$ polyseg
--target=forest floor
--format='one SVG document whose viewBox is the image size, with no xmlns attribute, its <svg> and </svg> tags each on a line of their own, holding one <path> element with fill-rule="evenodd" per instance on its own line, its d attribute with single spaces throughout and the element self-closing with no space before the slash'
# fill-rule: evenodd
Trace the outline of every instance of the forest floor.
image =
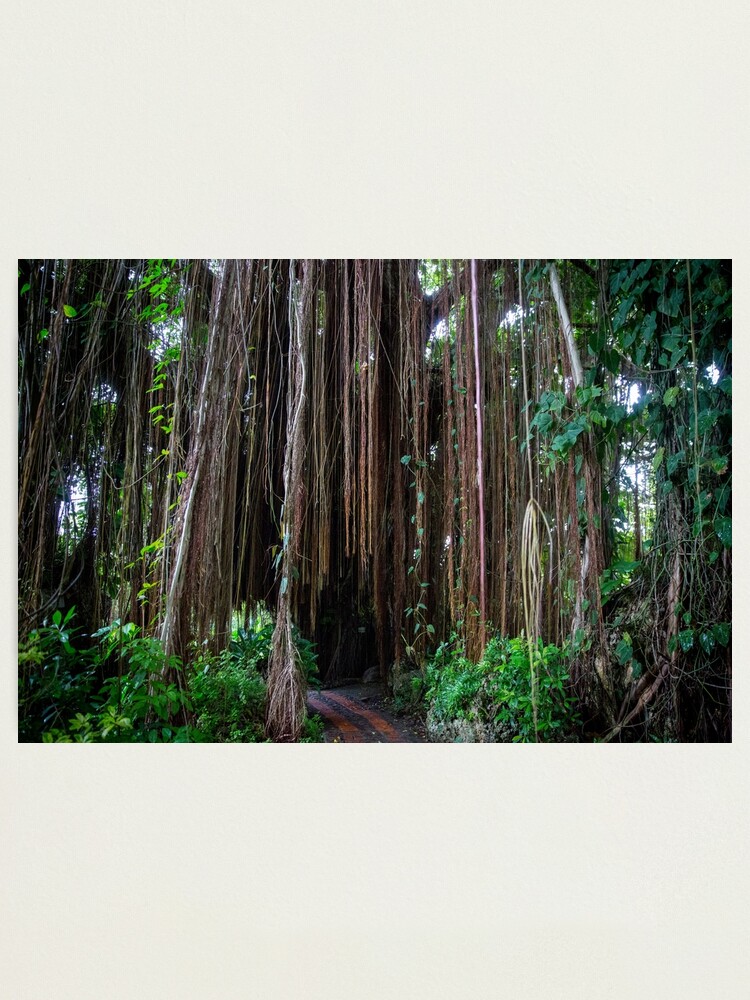
<svg viewBox="0 0 750 1000">
<path fill-rule="evenodd" d="M 311 714 L 319 714 L 324 724 L 324 741 L 330 743 L 372 743 L 427 742 L 427 737 L 423 726 L 417 718 L 395 715 L 383 686 L 375 684 L 352 683 L 334 688 L 325 688 L 320 691 L 310 691 L 308 695 L 308 709 Z"/>
</svg>

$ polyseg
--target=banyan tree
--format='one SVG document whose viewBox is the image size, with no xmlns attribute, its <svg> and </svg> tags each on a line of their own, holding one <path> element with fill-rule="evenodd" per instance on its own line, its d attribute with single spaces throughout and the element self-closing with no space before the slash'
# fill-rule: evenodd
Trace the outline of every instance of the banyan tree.
<svg viewBox="0 0 750 1000">
<path fill-rule="evenodd" d="M 295 652 L 295 629 L 316 643 L 324 679 L 357 676 L 376 665 L 384 681 L 421 665 L 438 644 L 452 636 L 476 659 L 492 633 L 574 645 L 572 682 L 599 730 L 613 732 L 639 713 L 660 706 L 685 739 L 727 739 L 730 725 L 730 649 L 717 627 L 728 628 L 731 594 L 731 271 L 721 261 L 317 260 L 37 260 L 19 260 L 19 631 L 23 635 L 56 609 L 73 605 L 89 632 L 116 618 L 135 622 L 183 659 L 200 644 L 217 651 L 228 643 L 233 623 L 264 602 L 275 614 L 267 725 L 273 739 L 295 739 L 304 715 L 304 685 Z"/>
</svg>

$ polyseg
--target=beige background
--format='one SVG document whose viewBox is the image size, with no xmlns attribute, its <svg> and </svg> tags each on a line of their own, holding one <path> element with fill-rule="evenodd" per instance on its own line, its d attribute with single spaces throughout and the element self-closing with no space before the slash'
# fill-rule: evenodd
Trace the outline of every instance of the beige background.
<svg viewBox="0 0 750 1000">
<path fill-rule="evenodd" d="M 287 2 L 37 3 L 7 3 L 3 34 L 0 264 L 3 450 L 2 501 L 3 668 L 0 672 L 0 997 L 4 1000 L 72 1000 L 136 998 L 440 998 L 732 1000 L 749 996 L 747 833 L 747 584 L 748 298 L 748 17 L 746 3 L 605 3 Z M 182 255 L 493 256 L 731 256 L 735 257 L 737 435 L 735 742 L 720 746 L 18 746 L 15 721 L 16 257 L 29 255 L 124 256 L 159 253 Z"/>
</svg>

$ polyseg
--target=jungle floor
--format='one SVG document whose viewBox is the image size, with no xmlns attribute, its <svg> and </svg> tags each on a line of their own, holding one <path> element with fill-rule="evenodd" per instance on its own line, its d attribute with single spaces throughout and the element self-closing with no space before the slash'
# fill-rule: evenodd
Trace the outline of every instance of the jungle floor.
<svg viewBox="0 0 750 1000">
<path fill-rule="evenodd" d="M 396 716 L 392 710 L 390 702 L 382 685 L 353 682 L 308 693 L 308 709 L 311 714 L 318 714 L 324 722 L 324 741 L 328 743 L 417 743 L 428 742 L 421 720 L 408 716 Z"/>
</svg>

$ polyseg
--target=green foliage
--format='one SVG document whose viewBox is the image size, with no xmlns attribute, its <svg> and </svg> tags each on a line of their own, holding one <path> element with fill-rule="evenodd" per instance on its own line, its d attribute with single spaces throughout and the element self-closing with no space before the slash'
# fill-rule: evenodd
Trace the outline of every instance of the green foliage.
<svg viewBox="0 0 750 1000">
<path fill-rule="evenodd" d="M 600 589 L 603 605 L 616 592 L 629 583 L 632 575 L 640 567 L 640 562 L 632 560 L 616 560 L 603 572 L 600 582 Z"/>
<path fill-rule="evenodd" d="M 425 679 L 420 671 L 402 671 L 393 675 L 393 697 L 394 707 L 397 712 L 409 712 L 418 706 L 424 697 L 425 693 Z"/>
<path fill-rule="evenodd" d="M 31 633 L 19 647 L 19 739 L 23 741 L 66 742 L 251 742 L 263 740 L 267 691 L 265 677 L 273 629 L 267 618 L 259 617 L 250 629 L 237 631 L 229 647 L 218 656 L 203 654 L 186 670 L 177 656 L 166 657 L 159 639 L 141 633 L 135 623 L 112 622 L 87 639 L 73 624 L 75 611 L 72 607 L 64 617 L 56 610 L 49 623 Z M 302 671 L 308 684 L 317 684 L 317 655 L 312 643 L 295 633 Z M 312 718 L 303 732 L 303 743 L 322 740 L 322 722 Z"/>
<path fill-rule="evenodd" d="M 571 453 L 577 453 L 576 473 L 580 472 L 580 442 L 598 426 L 601 439 L 609 437 L 622 418 L 621 408 L 614 407 L 604 395 L 604 388 L 600 385 L 578 386 L 570 399 L 562 389 L 548 389 L 542 393 L 529 427 L 532 436 L 536 434 L 540 443 L 540 461 L 546 473 L 553 473 L 558 463 L 566 461 Z M 528 444 L 524 441 L 520 447 L 523 452 Z"/>
<path fill-rule="evenodd" d="M 183 667 L 177 657 L 166 658 L 161 644 L 153 637 L 140 635 L 137 627 L 131 623 L 123 625 L 116 621 L 91 636 L 100 640 L 99 648 L 92 648 L 87 655 L 95 672 L 100 672 L 116 659 L 121 669 L 116 676 L 107 677 L 96 694 L 91 694 L 88 672 L 78 673 L 70 688 L 71 698 L 79 710 L 64 722 L 61 710 L 56 715 L 57 724 L 47 729 L 42 736 L 43 742 L 185 742 L 194 739 L 196 734 L 186 721 L 191 710 L 190 701 L 183 689 L 174 681 L 165 679 L 169 675 L 179 675 Z"/>
<path fill-rule="evenodd" d="M 64 724 L 81 705 L 89 706 L 97 681 L 97 665 L 95 651 L 81 647 L 78 641 L 80 631 L 73 623 L 76 608 L 71 607 L 64 616 L 57 609 L 49 621 L 39 628 L 32 631 L 26 639 L 19 644 L 19 740 L 23 742 L 40 740 L 45 730 Z"/>
<path fill-rule="evenodd" d="M 526 742 L 535 740 L 535 734 L 528 643 L 522 638 L 493 637 L 488 644 L 480 663 L 472 663 L 453 642 L 441 644 L 427 668 L 426 681 L 426 699 L 434 718 L 445 721 L 455 719 L 474 719 L 493 725 L 498 739 Z M 538 679 L 537 708 L 537 731 L 541 740 L 554 739 L 573 730 L 578 724 L 575 701 L 568 691 L 568 667 L 566 655 L 555 645 L 544 646 L 540 644 L 535 653 L 535 666 Z"/>
<path fill-rule="evenodd" d="M 315 644 L 300 634 L 296 626 L 293 626 L 293 636 L 299 660 L 299 665 L 304 679 L 307 686 L 319 689 L 320 683 L 318 672 L 317 653 L 315 649 Z"/>
<path fill-rule="evenodd" d="M 273 632 L 273 623 L 256 622 L 249 628 L 238 628 L 235 633 L 229 645 L 229 653 L 240 663 L 249 668 L 256 667 L 261 674 L 265 674 L 267 670 L 267 663 L 270 650 Z"/>
<path fill-rule="evenodd" d="M 158 323 L 181 316 L 184 306 L 181 283 L 179 276 L 180 270 L 176 259 L 148 259 L 138 284 L 137 291 L 148 294 L 148 302 L 140 312 L 138 318 L 140 322 Z M 127 294 L 130 299 L 137 293 L 134 289 Z"/>
<path fill-rule="evenodd" d="M 452 275 L 452 268 L 448 261 L 439 259 L 419 259 L 419 277 L 421 286 L 425 293 L 432 295 L 438 292 Z"/>
<path fill-rule="evenodd" d="M 620 446 L 636 459 L 644 484 L 640 507 L 643 525 L 644 499 L 653 536 L 643 548 L 644 556 L 637 578 L 635 610 L 664 588 L 664 567 L 676 562 L 689 586 L 683 589 L 674 611 L 681 623 L 667 644 L 667 652 L 685 665 L 675 682 L 681 693 L 673 699 L 673 705 L 724 705 L 694 723 L 690 710 L 678 711 L 681 738 L 714 739 L 717 732 L 727 732 L 730 691 L 724 647 L 731 639 L 727 619 L 731 605 L 731 581 L 727 571 L 731 546 L 731 460 L 732 430 L 731 263 L 713 260 L 612 261 L 609 269 L 610 354 L 599 358 L 618 381 L 638 389 L 639 401 L 632 407 L 621 429 Z M 615 649 L 616 658 L 637 679 L 641 667 L 625 641 L 626 633 Z M 623 623 L 633 632 L 635 648 L 642 648 L 645 640 L 637 619 L 625 610 Z M 618 585 L 614 573 L 604 575 L 601 588 L 605 599 Z M 619 536 L 613 548 L 625 555 Z"/>
<path fill-rule="evenodd" d="M 255 742 L 263 740 L 267 693 L 266 678 L 274 625 L 267 616 L 257 615 L 247 628 L 238 627 L 228 647 L 217 656 L 202 653 L 195 662 L 189 685 L 196 715 L 196 724 L 204 739 L 211 742 Z"/>
<path fill-rule="evenodd" d="M 266 678 L 274 626 L 266 616 L 258 615 L 249 628 L 238 628 L 228 648 L 215 657 L 203 653 L 195 664 L 189 687 L 199 731 L 203 739 L 212 742 L 257 742 L 265 739 L 264 731 L 267 694 Z M 295 626 L 293 632 L 301 670 L 308 685 L 319 686 L 317 675 L 317 654 L 313 643 L 301 636 Z M 322 725 L 308 719 L 302 738 L 302 742 L 318 742 L 322 737 Z"/>
<path fill-rule="evenodd" d="M 314 715 L 305 719 L 299 743 L 318 743 L 323 742 L 324 732 L 324 723 L 319 715 Z"/>
<path fill-rule="evenodd" d="M 195 665 L 195 669 L 190 681 L 189 688 L 196 717 L 196 724 L 203 740 L 211 742 L 256 742 L 264 739 L 264 725 L 267 691 L 265 682 L 258 669 L 259 659 L 246 659 L 228 650 L 224 650 L 218 657 L 204 655 Z"/>
</svg>

